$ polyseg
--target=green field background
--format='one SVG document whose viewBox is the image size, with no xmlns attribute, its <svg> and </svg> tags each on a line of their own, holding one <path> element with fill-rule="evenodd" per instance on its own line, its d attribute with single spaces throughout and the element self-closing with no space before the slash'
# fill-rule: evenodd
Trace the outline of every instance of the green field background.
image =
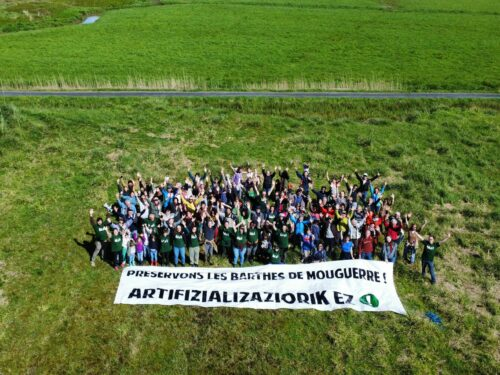
<svg viewBox="0 0 500 375">
<path fill-rule="evenodd" d="M 321 83 L 342 82 L 379 82 L 402 90 L 469 90 L 498 91 L 500 72 L 500 22 L 498 2 L 484 0 L 479 2 L 461 1 L 345 1 L 282 1 L 188 2 L 149 7 L 136 7 L 105 12 L 95 25 L 76 25 L 0 34 L 0 84 L 4 87 L 48 85 L 52 82 L 67 82 L 90 88 L 104 82 L 111 86 L 126 87 L 130 80 L 159 81 L 171 78 L 192 82 L 192 88 L 219 89 L 243 89 L 269 83 L 313 82 L 312 88 L 321 88 Z"/>
</svg>

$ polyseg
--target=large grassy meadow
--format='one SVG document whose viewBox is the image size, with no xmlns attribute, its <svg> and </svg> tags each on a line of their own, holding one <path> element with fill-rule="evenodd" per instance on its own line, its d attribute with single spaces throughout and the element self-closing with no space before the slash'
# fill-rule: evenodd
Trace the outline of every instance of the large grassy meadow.
<svg viewBox="0 0 500 375">
<path fill-rule="evenodd" d="M 0 101 L 0 260 L 0 373 L 13 373 L 311 373 L 498 374 L 500 357 L 498 335 L 500 259 L 498 252 L 500 207 L 498 154 L 500 114 L 498 101 L 414 101 L 215 99 L 17 99 Z M 418 269 L 399 263 L 396 268 L 396 288 L 408 312 L 407 317 L 391 313 L 292 311 L 261 311 L 242 309 L 112 305 L 120 274 L 103 262 L 91 269 L 87 249 L 90 244 L 88 208 L 99 208 L 114 196 L 114 181 L 119 175 L 130 176 L 141 170 L 145 177 L 163 178 L 165 174 L 183 179 L 187 169 L 227 166 L 231 163 L 298 165 L 304 160 L 310 163 L 313 177 L 319 185 L 326 172 L 351 174 L 354 169 L 381 174 L 381 182 L 388 181 L 388 193 L 395 193 L 397 210 L 414 212 L 416 221 L 430 220 L 425 232 L 432 232 L 439 238 L 451 231 L 453 236 L 437 258 L 438 285 L 431 286 L 429 280 L 422 280 Z M 440 328 L 423 316 L 428 310 L 438 313 L 444 321 Z"/>
<path fill-rule="evenodd" d="M 346 0 L 240 1 L 218 2 L 213 1 L 155 2 L 165 5 L 144 7 L 135 5 L 150 5 L 149 1 L 106 1 L 99 7 L 91 1 L 67 1 L 63 3 L 72 10 L 94 4 L 101 19 L 94 25 L 70 24 L 66 26 L 0 34 L 0 85 L 4 88 L 28 87 L 43 88 L 113 88 L 220 89 L 268 89 L 277 90 L 310 89 L 407 90 L 498 91 L 500 72 L 500 21 L 500 7 L 495 0 L 474 1 Z M 22 19 L 24 2 L 18 1 L 16 7 Z M 129 8 L 105 11 L 106 7 L 129 6 Z"/>
</svg>

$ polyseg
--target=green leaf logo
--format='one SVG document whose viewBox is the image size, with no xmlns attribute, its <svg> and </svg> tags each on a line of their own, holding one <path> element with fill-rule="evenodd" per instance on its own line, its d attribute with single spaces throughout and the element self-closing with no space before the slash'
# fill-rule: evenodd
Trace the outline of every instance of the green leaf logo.
<svg viewBox="0 0 500 375">
<path fill-rule="evenodd" d="M 379 301 L 375 295 L 371 294 L 367 294 L 360 297 L 360 302 L 366 305 L 368 305 L 375 308 L 379 306 Z"/>
</svg>

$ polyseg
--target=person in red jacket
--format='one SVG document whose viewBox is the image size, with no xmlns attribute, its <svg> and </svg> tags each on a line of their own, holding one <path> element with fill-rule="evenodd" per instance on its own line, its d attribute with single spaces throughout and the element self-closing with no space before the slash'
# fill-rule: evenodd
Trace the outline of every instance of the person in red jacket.
<svg viewBox="0 0 500 375">
<path fill-rule="evenodd" d="M 397 248 L 399 244 L 402 240 L 404 238 L 402 228 L 402 222 L 396 219 L 398 218 L 394 217 L 390 218 L 387 215 L 385 220 L 383 224 L 386 229 L 386 235 L 391 238 L 391 242 L 394 244 L 390 246 L 394 246 L 396 247 L 396 251 L 397 253 Z"/>
<path fill-rule="evenodd" d="M 374 252 L 377 242 L 377 238 L 371 235 L 371 232 L 368 228 L 365 232 L 364 236 L 358 241 L 358 247 L 359 259 L 372 260 L 373 260 L 373 256 Z"/>
</svg>

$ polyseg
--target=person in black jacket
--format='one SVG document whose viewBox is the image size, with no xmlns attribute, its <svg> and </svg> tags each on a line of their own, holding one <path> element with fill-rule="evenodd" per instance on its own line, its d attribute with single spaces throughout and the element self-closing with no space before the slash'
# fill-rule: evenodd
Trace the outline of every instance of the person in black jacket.
<svg viewBox="0 0 500 375">
<path fill-rule="evenodd" d="M 262 168 L 262 172 L 264 177 L 263 184 L 263 190 L 268 194 L 272 191 L 273 180 L 276 174 L 277 167 L 275 167 L 274 172 L 271 173 L 271 171 L 265 169 L 265 165 L 263 163 Z"/>
<path fill-rule="evenodd" d="M 369 192 L 371 183 L 377 179 L 380 175 L 380 173 L 371 178 L 369 178 L 367 173 L 364 173 L 362 177 L 358 174 L 357 170 L 355 170 L 355 174 L 359 182 L 358 192 L 360 192 L 363 203 L 366 204 L 366 200 L 368 193 Z"/>
</svg>

